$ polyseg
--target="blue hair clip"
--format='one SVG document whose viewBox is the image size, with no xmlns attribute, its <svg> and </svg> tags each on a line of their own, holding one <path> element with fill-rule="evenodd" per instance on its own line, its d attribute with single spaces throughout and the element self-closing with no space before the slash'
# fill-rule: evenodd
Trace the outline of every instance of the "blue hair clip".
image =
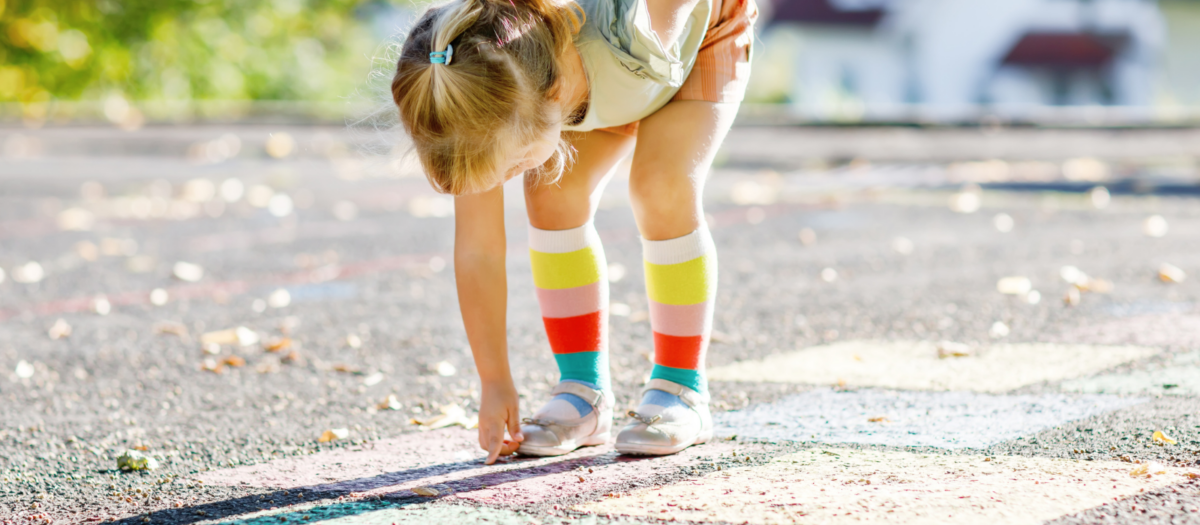
<svg viewBox="0 0 1200 525">
<path fill-rule="evenodd" d="M 453 55 L 453 46 L 448 44 L 445 51 L 437 52 L 431 52 L 429 55 L 430 62 L 434 64 L 439 64 L 450 65 Z"/>
</svg>

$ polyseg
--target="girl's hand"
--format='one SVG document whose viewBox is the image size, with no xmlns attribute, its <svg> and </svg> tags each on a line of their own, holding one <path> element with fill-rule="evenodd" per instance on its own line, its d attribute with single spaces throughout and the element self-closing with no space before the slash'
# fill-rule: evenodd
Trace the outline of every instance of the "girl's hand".
<svg viewBox="0 0 1200 525">
<path fill-rule="evenodd" d="M 483 384 L 478 428 L 479 432 L 479 443 L 482 449 L 489 452 L 485 464 L 493 464 L 500 455 L 510 455 L 515 453 L 524 437 L 520 431 L 519 405 L 518 396 L 511 379 L 504 382 Z M 513 440 L 504 440 L 506 429 Z"/>
</svg>

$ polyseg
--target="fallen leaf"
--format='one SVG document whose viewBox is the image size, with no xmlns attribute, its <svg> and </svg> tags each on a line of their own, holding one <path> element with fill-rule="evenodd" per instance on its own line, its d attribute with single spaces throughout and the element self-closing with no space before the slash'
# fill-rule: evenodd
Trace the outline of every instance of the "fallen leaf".
<svg viewBox="0 0 1200 525">
<path fill-rule="evenodd" d="M 201 335 L 200 340 L 202 344 L 233 344 L 237 342 L 237 334 L 236 329 L 227 329 L 225 330 L 207 332 Z"/>
<path fill-rule="evenodd" d="M 431 416 L 424 418 L 414 418 L 410 420 L 410 424 L 415 424 L 421 426 L 423 430 L 433 430 L 456 425 L 460 425 L 468 429 L 475 428 L 478 423 L 478 416 L 467 417 L 464 410 L 461 406 L 454 404 L 447 404 L 442 407 L 440 414 Z"/>
<path fill-rule="evenodd" d="M 967 344 L 945 341 L 944 341 L 937 344 L 937 353 L 939 358 L 943 359 L 955 357 L 968 357 L 972 355 L 972 350 Z"/>
<path fill-rule="evenodd" d="M 148 456 L 137 450 L 130 449 L 125 451 L 122 455 L 117 458 L 117 465 L 120 470 L 132 471 L 151 470 L 158 468 L 158 462 L 152 457 Z"/>
<path fill-rule="evenodd" d="M 1110 281 L 1105 279 L 1089 279 L 1085 285 L 1081 287 L 1077 286 L 1083 291 L 1086 291 L 1103 294 L 1107 294 L 1112 292 L 1114 288 L 1114 284 Z"/>
<path fill-rule="evenodd" d="M 1081 295 L 1079 289 L 1074 287 L 1068 289 L 1064 295 L 1063 300 L 1064 305 L 1069 306 L 1076 306 L 1080 303 L 1081 299 Z"/>
<path fill-rule="evenodd" d="M 430 487 L 418 487 L 411 489 L 414 494 L 425 497 L 434 497 L 439 495 L 440 493 L 437 489 Z"/>
<path fill-rule="evenodd" d="M 1200 473 L 1192 472 L 1188 472 L 1184 475 L 1190 479 L 1200 479 Z"/>
<path fill-rule="evenodd" d="M 202 363 L 201 370 L 207 371 L 219 374 L 223 373 L 224 365 L 213 358 L 206 358 Z"/>
<path fill-rule="evenodd" d="M 389 395 L 384 401 L 378 404 L 376 408 L 379 410 L 398 410 L 402 409 L 402 405 L 399 400 L 395 395 Z"/>
<path fill-rule="evenodd" d="M 383 381 L 385 375 L 377 372 L 367 376 L 363 380 L 363 386 L 373 386 Z"/>
<path fill-rule="evenodd" d="M 235 355 L 233 356 L 229 356 L 225 358 L 221 361 L 222 364 L 227 365 L 231 367 L 240 367 L 245 366 L 246 362 L 244 358 Z"/>
<path fill-rule="evenodd" d="M 889 417 L 885 416 L 879 416 L 873 417 L 868 419 L 869 422 L 876 423 L 890 423 L 891 421 Z"/>
<path fill-rule="evenodd" d="M 1003 294 L 1010 295 L 1026 295 L 1032 288 L 1032 283 L 1027 277 L 1019 276 L 1011 276 L 1002 278 L 998 281 L 996 286 L 998 291 Z"/>
<path fill-rule="evenodd" d="M 177 336 L 185 339 L 189 337 L 189 332 L 187 327 L 182 323 L 170 321 L 159 321 L 154 324 L 153 329 L 155 333 L 162 334 L 168 334 Z"/>
<path fill-rule="evenodd" d="M 349 436 L 349 429 L 344 428 L 325 430 L 318 440 L 318 442 L 323 443 L 343 439 Z"/>
<path fill-rule="evenodd" d="M 1164 262 L 1159 268 L 1158 275 L 1161 281 L 1171 283 L 1182 283 L 1186 278 L 1186 273 L 1181 269 L 1173 265 Z"/>
<path fill-rule="evenodd" d="M 235 331 L 238 344 L 243 347 L 251 346 L 258 343 L 260 340 L 258 333 L 245 327 L 238 327 Z"/>
<path fill-rule="evenodd" d="M 264 349 L 269 352 L 278 352 L 290 348 L 292 345 L 292 340 L 287 337 L 279 337 L 281 338 L 276 338 L 269 341 L 264 345 Z"/>
<path fill-rule="evenodd" d="M 60 318 L 55 321 L 55 322 L 48 331 L 48 336 L 52 339 L 56 340 L 66 338 L 70 336 L 72 332 L 72 328 L 65 320 Z"/>
<path fill-rule="evenodd" d="M 1173 439 L 1166 435 L 1161 431 L 1155 430 L 1152 436 L 1153 441 L 1172 445 L 1177 444 L 1177 441 Z"/>
<path fill-rule="evenodd" d="M 332 366 L 332 369 L 335 371 L 354 374 L 361 374 L 363 373 L 361 369 L 344 363 L 340 363 Z"/>
<path fill-rule="evenodd" d="M 238 345 L 244 347 L 253 345 L 259 342 L 259 337 L 256 332 L 245 327 L 238 327 L 217 331 L 208 332 L 202 335 L 200 340 L 202 344 Z"/>
<path fill-rule="evenodd" d="M 187 282 L 196 282 L 202 279 L 204 274 L 204 270 L 201 266 L 191 263 L 181 261 L 174 264 L 172 273 L 175 278 Z"/>
<path fill-rule="evenodd" d="M 1149 462 L 1138 465 L 1130 473 L 1130 477 L 1148 477 L 1155 475 L 1166 474 L 1167 472 L 1166 468 L 1161 464 L 1156 462 Z"/>
<path fill-rule="evenodd" d="M 1086 283 L 1088 281 L 1089 277 L 1077 267 L 1068 265 L 1060 268 L 1060 275 L 1063 280 L 1070 284 L 1078 285 Z"/>
</svg>

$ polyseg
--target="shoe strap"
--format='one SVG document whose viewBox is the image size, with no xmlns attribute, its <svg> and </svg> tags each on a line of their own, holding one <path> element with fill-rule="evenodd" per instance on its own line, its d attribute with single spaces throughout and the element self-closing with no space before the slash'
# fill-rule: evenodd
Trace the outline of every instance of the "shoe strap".
<svg viewBox="0 0 1200 525">
<path fill-rule="evenodd" d="M 707 405 L 709 400 L 707 395 L 701 394 L 687 387 L 671 381 L 659 378 L 654 378 L 649 381 L 642 390 L 642 395 L 651 390 L 659 390 L 679 397 L 685 404 L 694 409 L 700 406 Z"/>
<path fill-rule="evenodd" d="M 551 391 L 551 396 L 565 393 L 574 395 L 582 399 L 598 411 L 610 404 L 609 396 L 603 390 L 597 390 L 576 382 L 570 381 L 565 381 L 560 383 Z"/>
</svg>

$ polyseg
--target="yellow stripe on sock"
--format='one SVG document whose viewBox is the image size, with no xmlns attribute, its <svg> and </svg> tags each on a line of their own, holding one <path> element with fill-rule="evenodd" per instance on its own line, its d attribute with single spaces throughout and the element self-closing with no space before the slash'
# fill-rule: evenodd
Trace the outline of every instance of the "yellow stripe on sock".
<svg viewBox="0 0 1200 525">
<path fill-rule="evenodd" d="M 691 305 L 701 303 L 707 300 L 716 285 L 717 268 L 715 255 L 710 254 L 683 263 L 667 265 L 661 265 L 645 262 L 647 292 L 650 299 L 659 303 L 673 305 Z"/>
<path fill-rule="evenodd" d="M 599 266 L 600 262 L 590 246 L 581 250 L 564 253 L 547 253 L 530 250 L 532 267 L 535 286 L 544 289 L 560 289 L 571 288 L 588 285 L 599 281 L 601 273 Z"/>
</svg>

